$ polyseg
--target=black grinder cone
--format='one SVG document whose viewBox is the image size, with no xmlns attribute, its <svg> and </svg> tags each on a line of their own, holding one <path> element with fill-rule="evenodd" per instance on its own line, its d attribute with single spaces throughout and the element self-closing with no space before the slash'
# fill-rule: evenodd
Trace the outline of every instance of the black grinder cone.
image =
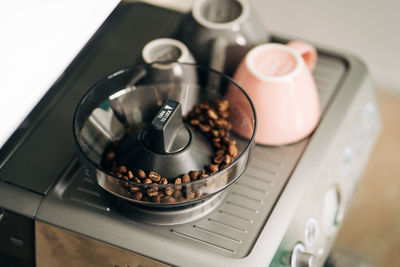
<svg viewBox="0 0 400 267">
<path fill-rule="evenodd" d="M 123 165 L 132 170 L 137 170 L 142 169 L 147 172 L 154 171 L 167 178 L 173 178 L 189 172 L 193 170 L 203 170 L 211 161 L 213 153 L 213 149 L 207 137 L 183 122 L 181 107 L 180 103 L 173 100 L 167 100 L 150 124 L 124 138 L 121 143 L 120 148 L 117 152 L 117 158 L 121 165 Z"/>
</svg>

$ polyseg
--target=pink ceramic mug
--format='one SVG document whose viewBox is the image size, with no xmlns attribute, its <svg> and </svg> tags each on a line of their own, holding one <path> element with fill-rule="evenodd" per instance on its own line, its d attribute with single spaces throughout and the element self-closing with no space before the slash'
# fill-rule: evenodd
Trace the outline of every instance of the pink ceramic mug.
<svg viewBox="0 0 400 267">
<path fill-rule="evenodd" d="M 282 145 L 296 142 L 306 137 L 315 129 L 320 117 L 320 108 L 318 91 L 311 73 L 315 65 L 317 58 L 316 48 L 308 44 L 300 41 L 293 41 L 286 45 L 273 43 L 259 45 L 250 50 L 240 64 L 233 77 L 236 82 L 242 86 L 252 100 L 256 110 L 258 123 L 255 141 L 260 144 L 271 145 Z M 246 125 L 233 125 L 233 129 L 240 135 L 247 137 Z M 234 96 L 228 94 L 228 98 L 235 104 Z"/>
</svg>

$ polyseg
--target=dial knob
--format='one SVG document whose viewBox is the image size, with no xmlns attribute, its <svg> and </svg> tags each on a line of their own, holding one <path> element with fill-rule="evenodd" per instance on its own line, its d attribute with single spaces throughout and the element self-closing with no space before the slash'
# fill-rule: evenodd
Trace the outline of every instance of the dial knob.
<svg viewBox="0 0 400 267">
<path fill-rule="evenodd" d="M 312 267 L 316 266 L 316 257 L 314 254 L 306 252 L 305 251 L 304 245 L 300 243 L 294 247 L 291 258 L 291 266 L 294 267 Z"/>
</svg>

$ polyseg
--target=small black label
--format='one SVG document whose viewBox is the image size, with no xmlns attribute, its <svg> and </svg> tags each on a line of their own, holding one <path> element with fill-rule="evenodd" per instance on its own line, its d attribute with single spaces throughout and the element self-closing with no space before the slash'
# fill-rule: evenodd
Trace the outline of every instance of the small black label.
<svg viewBox="0 0 400 267">
<path fill-rule="evenodd" d="M 175 109 L 177 107 L 178 103 L 174 101 L 167 101 L 157 115 L 157 116 L 154 122 L 159 125 L 163 126 L 168 120 Z"/>
</svg>

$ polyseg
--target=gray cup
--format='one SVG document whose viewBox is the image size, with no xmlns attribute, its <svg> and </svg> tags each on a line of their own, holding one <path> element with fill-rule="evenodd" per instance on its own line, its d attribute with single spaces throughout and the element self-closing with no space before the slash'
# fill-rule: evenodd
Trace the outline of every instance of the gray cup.
<svg viewBox="0 0 400 267">
<path fill-rule="evenodd" d="M 269 38 L 268 34 L 263 24 L 252 11 L 248 0 L 196 0 L 192 8 L 192 12 L 183 20 L 177 37 L 186 44 L 192 52 L 199 64 L 208 66 L 221 72 L 231 75 L 247 52 L 256 45 L 267 42 Z"/>
</svg>

